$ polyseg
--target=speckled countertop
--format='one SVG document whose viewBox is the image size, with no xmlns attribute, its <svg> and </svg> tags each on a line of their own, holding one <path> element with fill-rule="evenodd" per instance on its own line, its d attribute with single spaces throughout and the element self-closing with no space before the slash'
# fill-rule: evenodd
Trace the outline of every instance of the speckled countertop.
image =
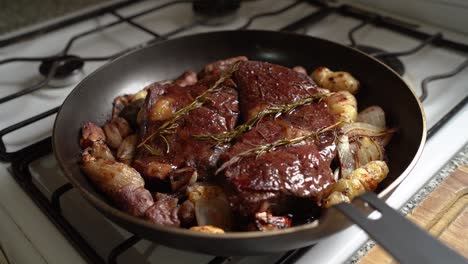
<svg viewBox="0 0 468 264">
<path fill-rule="evenodd" d="M 22 28 L 46 21 L 55 18 L 78 11 L 81 9 L 97 4 L 105 2 L 110 0 L 43 0 L 39 1 L 23 0 L 0 0 L 0 35 Z"/>
<path fill-rule="evenodd" d="M 405 215 L 409 213 L 435 189 L 439 184 L 460 166 L 468 164 L 468 144 L 466 144 L 461 150 L 458 154 L 445 165 L 433 178 L 412 197 L 400 211 Z M 365 255 L 375 245 L 375 241 L 369 240 L 345 263 L 348 264 L 353 264 L 358 263 L 359 259 Z"/>
</svg>

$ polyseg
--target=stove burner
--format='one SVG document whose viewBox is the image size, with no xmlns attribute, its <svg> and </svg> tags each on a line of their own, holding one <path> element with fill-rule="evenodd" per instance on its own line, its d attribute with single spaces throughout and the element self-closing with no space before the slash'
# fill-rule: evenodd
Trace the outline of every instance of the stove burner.
<svg viewBox="0 0 468 264">
<path fill-rule="evenodd" d="M 45 77 L 47 77 L 51 70 L 54 63 L 55 62 L 59 63 L 54 74 L 49 82 L 49 85 L 55 87 L 61 87 L 68 86 L 77 82 L 84 76 L 82 69 L 85 62 L 80 58 L 76 56 L 70 55 L 65 55 L 65 56 L 43 60 L 39 68 L 39 72 Z"/>
<path fill-rule="evenodd" d="M 193 3 L 193 10 L 195 14 L 197 20 L 201 22 L 206 25 L 215 26 L 219 25 L 226 24 L 234 20 L 236 12 L 240 7 L 240 0 L 195 0 Z"/>
<path fill-rule="evenodd" d="M 394 56 L 378 56 L 376 57 L 372 55 L 375 54 L 380 54 L 386 51 L 374 47 L 362 45 L 361 45 L 354 46 L 361 51 L 370 55 L 374 57 L 388 66 L 394 70 L 400 75 L 403 75 L 405 72 L 405 67 L 404 65 L 398 57 Z"/>
</svg>

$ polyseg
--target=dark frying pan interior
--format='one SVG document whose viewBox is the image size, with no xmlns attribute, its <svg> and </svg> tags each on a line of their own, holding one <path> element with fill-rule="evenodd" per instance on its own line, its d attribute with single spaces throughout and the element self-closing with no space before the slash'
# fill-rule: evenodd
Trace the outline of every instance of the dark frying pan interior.
<svg viewBox="0 0 468 264">
<path fill-rule="evenodd" d="M 318 66 L 326 66 L 332 69 L 348 71 L 361 81 L 363 87 L 357 96 L 360 108 L 375 104 L 381 106 L 385 111 L 390 125 L 399 129 L 387 150 L 389 161 L 390 173 L 378 190 L 380 197 L 385 196 L 400 183 L 414 165 L 421 152 L 425 137 L 425 123 L 420 104 L 411 90 L 399 76 L 384 65 L 362 53 L 335 43 L 311 37 L 285 33 L 262 31 L 225 31 L 183 37 L 147 47 L 122 57 L 105 65 L 82 81 L 66 99 L 56 119 L 53 140 L 55 154 L 65 174 L 76 188 L 103 214 L 129 231 L 142 237 L 168 246 L 218 255 L 244 255 L 283 251 L 310 245 L 350 225 L 349 221 L 335 210 L 329 210 L 324 213 L 318 226 L 304 225 L 278 231 L 229 233 L 221 236 L 194 232 L 187 230 L 154 225 L 126 214 L 115 208 L 91 186 L 78 167 L 78 158 L 81 150 L 78 143 L 79 132 L 83 122 L 91 120 L 103 124 L 110 115 L 113 98 L 123 93 L 134 92 L 153 82 L 173 78 L 187 70 L 197 70 L 207 63 L 224 58 L 241 55 L 245 55 L 254 60 L 261 60 L 288 66 L 302 65 L 309 71 Z"/>
</svg>

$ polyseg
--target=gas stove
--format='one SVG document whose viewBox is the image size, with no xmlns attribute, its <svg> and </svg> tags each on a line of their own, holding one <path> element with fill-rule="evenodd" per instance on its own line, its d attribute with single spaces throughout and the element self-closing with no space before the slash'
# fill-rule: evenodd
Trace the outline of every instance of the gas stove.
<svg viewBox="0 0 468 264">
<path fill-rule="evenodd" d="M 3 161 L 0 165 L 0 244 L 12 263 L 137 263 L 343 263 L 369 238 L 364 232 L 353 226 L 311 247 L 259 257 L 219 257 L 174 250 L 141 239 L 123 230 L 102 216 L 83 199 L 62 174 L 52 153 L 50 136 L 55 115 L 64 99 L 81 79 L 107 62 L 125 53 L 152 43 L 200 32 L 228 30 L 260 29 L 296 32 L 330 40 L 357 48 L 378 58 L 403 76 L 423 102 L 428 128 L 428 141 L 419 163 L 386 202 L 391 206 L 398 209 L 439 170 L 468 140 L 468 134 L 462 132 L 468 120 L 467 89 L 468 44 L 468 35 L 454 32 L 378 10 L 360 7 L 355 2 L 287 1 L 258 0 L 254 1 L 231 1 L 231 6 L 217 6 L 214 11 L 197 1 L 123 1 L 63 18 L 31 29 L 0 37 L 0 157 Z"/>
</svg>

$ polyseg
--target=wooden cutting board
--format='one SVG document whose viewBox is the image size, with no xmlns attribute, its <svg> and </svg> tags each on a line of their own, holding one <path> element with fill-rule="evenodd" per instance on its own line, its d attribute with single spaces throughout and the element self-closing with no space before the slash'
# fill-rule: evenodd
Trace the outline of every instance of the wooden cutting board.
<svg viewBox="0 0 468 264">
<path fill-rule="evenodd" d="M 424 200 L 408 216 L 408 218 L 429 232 L 450 247 L 458 252 L 466 258 L 468 258 L 468 165 L 460 167 L 448 177 Z M 359 262 L 359 264 L 383 264 L 398 263 L 379 246 L 374 246 Z"/>
</svg>

